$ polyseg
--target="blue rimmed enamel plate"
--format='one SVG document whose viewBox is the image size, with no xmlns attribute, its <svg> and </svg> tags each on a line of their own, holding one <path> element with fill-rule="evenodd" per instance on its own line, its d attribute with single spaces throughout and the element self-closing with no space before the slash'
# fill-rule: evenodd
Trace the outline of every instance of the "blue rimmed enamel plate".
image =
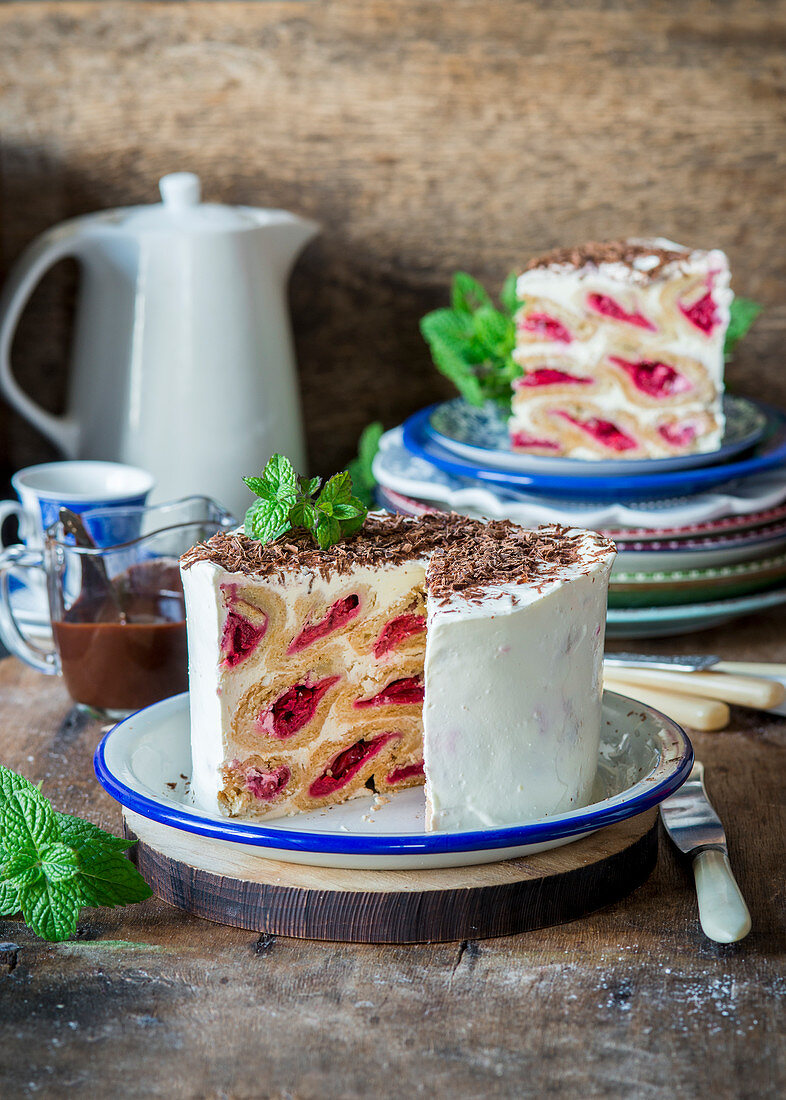
<svg viewBox="0 0 786 1100">
<path fill-rule="evenodd" d="M 213 809 L 193 804 L 189 796 L 190 754 L 188 695 L 179 695 L 144 709 L 113 728 L 104 738 L 95 752 L 94 765 L 99 782 L 123 807 L 163 825 L 224 841 L 232 848 L 285 862 L 358 869 L 415 869 L 471 865 L 518 857 L 564 845 L 600 828 L 634 816 L 655 805 L 675 791 L 689 775 L 693 757 L 691 745 L 681 728 L 657 711 L 619 695 L 604 693 L 600 757 L 592 804 L 534 822 L 472 832 L 424 832 L 424 789 L 416 787 L 396 794 L 378 808 L 372 795 L 356 798 L 341 805 L 258 824 L 223 818 Z"/>
<path fill-rule="evenodd" d="M 567 458 L 532 455 L 513 450 L 508 436 L 507 417 L 499 405 L 490 401 L 482 407 L 473 407 L 460 397 L 434 406 L 425 426 L 425 433 L 457 456 L 480 465 L 515 471 L 579 477 L 632 476 L 676 471 L 726 462 L 748 450 L 761 441 L 768 427 L 768 412 L 752 400 L 727 394 L 724 398 L 725 431 L 720 447 L 714 451 L 662 458 L 580 460 Z"/>
<path fill-rule="evenodd" d="M 748 477 L 786 464 L 786 413 L 766 407 L 768 421 L 764 436 L 751 453 L 737 459 L 694 469 L 683 469 L 649 473 L 596 473 L 594 469 L 590 476 L 575 476 L 575 460 L 560 460 L 568 465 L 558 467 L 563 473 L 502 470 L 489 461 L 479 462 L 459 457 L 436 439 L 428 427 L 436 406 L 431 405 L 407 418 L 402 427 L 404 448 L 412 455 L 424 460 L 434 468 L 454 477 L 467 478 L 499 490 L 523 491 L 572 500 L 595 501 L 630 501 L 689 496 L 718 485 Z"/>
</svg>

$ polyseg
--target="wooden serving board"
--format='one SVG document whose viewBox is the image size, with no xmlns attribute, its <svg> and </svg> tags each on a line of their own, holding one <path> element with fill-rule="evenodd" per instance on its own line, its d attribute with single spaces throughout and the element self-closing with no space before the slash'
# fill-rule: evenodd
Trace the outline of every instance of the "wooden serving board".
<svg viewBox="0 0 786 1100">
<path fill-rule="evenodd" d="M 657 855 L 657 811 L 653 809 L 625 822 L 610 826 L 574 843 L 528 857 L 468 867 L 419 870 L 350 870 L 307 866 L 262 858 L 222 842 L 164 826 L 124 809 L 125 830 L 139 840 L 134 856 L 141 872 L 157 896 L 179 908 L 215 922 L 278 935 L 320 940 L 390 943 L 438 942 L 501 936 L 566 922 L 618 901 L 644 882 L 654 867 Z"/>
</svg>

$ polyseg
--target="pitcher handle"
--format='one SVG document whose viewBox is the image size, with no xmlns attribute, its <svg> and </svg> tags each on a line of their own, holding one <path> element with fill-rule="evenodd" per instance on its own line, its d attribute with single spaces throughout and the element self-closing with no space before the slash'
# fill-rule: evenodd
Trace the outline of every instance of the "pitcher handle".
<svg viewBox="0 0 786 1100">
<path fill-rule="evenodd" d="M 9 651 L 39 671 L 49 675 L 57 675 L 60 670 L 59 659 L 55 649 L 48 650 L 36 644 L 24 634 L 17 621 L 12 608 L 9 583 L 13 572 L 38 569 L 44 572 L 43 551 L 16 545 L 4 550 L 0 555 L 0 636 Z"/>
<path fill-rule="evenodd" d="M 62 258 L 79 255 L 80 243 L 77 232 L 72 226 L 66 225 L 45 232 L 28 247 L 11 270 L 0 300 L 0 388 L 10 403 L 47 438 L 60 448 L 67 458 L 78 458 L 79 425 L 69 416 L 56 416 L 43 409 L 25 393 L 14 378 L 11 367 L 11 347 L 19 319 L 34 289 L 47 270 Z"/>
</svg>

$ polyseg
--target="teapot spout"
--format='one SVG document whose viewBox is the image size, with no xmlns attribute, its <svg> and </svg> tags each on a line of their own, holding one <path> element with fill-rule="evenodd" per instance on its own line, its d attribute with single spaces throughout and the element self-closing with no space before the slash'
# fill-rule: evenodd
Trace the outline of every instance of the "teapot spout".
<svg viewBox="0 0 786 1100">
<path fill-rule="evenodd" d="M 305 246 L 320 230 L 319 224 L 311 220 L 280 210 L 258 211 L 260 218 L 260 223 L 265 229 L 268 249 L 282 276 L 287 277 L 297 257 Z"/>
</svg>

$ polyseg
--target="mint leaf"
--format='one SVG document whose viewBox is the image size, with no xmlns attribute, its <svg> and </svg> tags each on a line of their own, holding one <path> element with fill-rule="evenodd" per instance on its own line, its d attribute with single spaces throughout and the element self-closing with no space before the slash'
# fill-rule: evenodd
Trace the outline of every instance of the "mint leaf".
<svg viewBox="0 0 786 1100">
<path fill-rule="evenodd" d="M 31 930 L 45 939 L 60 941 L 73 934 L 82 905 L 122 905 L 147 898 L 152 893 L 136 869 L 122 853 L 131 843 L 73 815 L 55 813 L 50 803 L 32 783 L 7 769 L 0 768 L 0 915 L 13 915 L 20 911 Z"/>
<path fill-rule="evenodd" d="M 456 272 L 453 277 L 451 291 L 451 304 L 454 311 L 470 314 L 482 306 L 491 306 L 491 299 L 481 284 L 466 272 Z"/>
<path fill-rule="evenodd" d="M 18 892 L 15 886 L 6 881 L 0 881 L 0 916 L 12 916 L 19 912 L 21 907 L 19 900 Z"/>
<path fill-rule="evenodd" d="M 265 542 L 273 541 L 290 529 L 289 513 L 299 496 L 298 478 L 289 460 L 279 454 L 274 454 L 267 463 L 260 477 L 243 477 L 244 482 L 260 499 L 249 508 L 245 516 L 244 529 L 246 534 Z"/>
<path fill-rule="evenodd" d="M 293 527 L 301 527 L 311 530 L 315 527 L 318 517 L 318 509 L 312 500 L 302 500 L 293 506 L 289 513 L 289 521 Z"/>
<path fill-rule="evenodd" d="M 106 850 L 125 852 L 135 842 L 124 838 L 115 836 L 89 821 L 67 814 L 56 812 L 55 816 L 61 841 L 73 848 L 80 848 L 93 845 L 99 845 Z"/>
<path fill-rule="evenodd" d="M 345 471 L 332 476 L 324 486 L 317 499 L 317 506 L 323 508 L 327 505 L 348 503 L 352 494 L 352 482 L 349 474 Z"/>
<path fill-rule="evenodd" d="M 0 803 L 9 797 L 18 790 L 26 790 L 38 792 L 38 788 L 30 781 L 24 777 L 0 765 Z"/>
<path fill-rule="evenodd" d="M 374 492 L 377 484 L 373 474 L 373 462 L 379 449 L 380 441 L 384 432 L 383 425 L 378 420 L 366 426 L 362 433 L 358 445 L 358 456 L 348 465 L 348 472 L 351 477 L 354 493 L 367 509 L 375 505 L 375 497 Z"/>
<path fill-rule="evenodd" d="M 43 938 L 55 942 L 65 940 L 75 932 L 81 905 L 81 901 L 69 883 L 50 882 L 42 875 L 37 881 L 20 887 L 19 892 L 19 903 L 25 921 L 32 931 Z"/>
<path fill-rule="evenodd" d="M 326 549 L 338 542 L 341 538 L 341 527 L 339 521 L 324 510 L 320 510 L 315 532 L 318 544 L 322 549 Z"/>
<path fill-rule="evenodd" d="M 74 884 L 82 905 L 97 907 L 113 907 L 141 901 L 152 895 L 152 891 L 132 863 L 123 855 L 115 851 L 99 848 L 88 848 L 77 853 L 79 858 L 79 872 Z"/>
<path fill-rule="evenodd" d="M 439 371 L 452 382 L 470 405 L 481 406 L 484 401 L 484 392 L 474 368 L 474 360 L 470 358 L 472 335 L 471 326 L 466 325 L 466 319 L 450 310 L 437 310 L 424 316 L 420 323 L 421 333 L 429 346 L 433 360 Z"/>
<path fill-rule="evenodd" d="M 515 344 L 515 327 L 511 318 L 491 307 L 482 307 L 474 315 L 473 320 L 474 334 L 489 356 L 504 357 L 512 351 Z"/>
<path fill-rule="evenodd" d="M 298 482 L 299 492 L 302 496 L 310 498 L 318 491 L 321 484 L 321 478 L 315 477 L 310 479 L 303 476 L 298 476 Z"/>
<path fill-rule="evenodd" d="M 724 358 L 729 359 L 740 340 L 745 336 L 756 319 L 763 310 L 762 306 L 750 299 L 735 297 L 732 301 L 730 308 L 730 319 L 725 338 L 724 347 Z"/>
<path fill-rule="evenodd" d="M 251 506 L 247 511 L 244 524 L 245 533 L 251 537 L 267 542 L 273 541 L 289 530 L 291 525 L 289 519 L 290 503 L 261 500 Z"/>
<path fill-rule="evenodd" d="M 517 272 L 513 271 L 507 277 L 504 283 L 500 296 L 501 303 L 508 314 L 513 317 L 520 307 L 521 303 L 518 298 L 517 289 L 518 276 Z"/>
<path fill-rule="evenodd" d="M 40 853 L 40 849 L 50 841 L 58 839 L 56 821 L 50 803 L 36 790 L 22 788 L 15 791 L 0 804 L 0 832 L 2 836 L 4 848 L 29 853 L 37 857 Z"/>
</svg>

